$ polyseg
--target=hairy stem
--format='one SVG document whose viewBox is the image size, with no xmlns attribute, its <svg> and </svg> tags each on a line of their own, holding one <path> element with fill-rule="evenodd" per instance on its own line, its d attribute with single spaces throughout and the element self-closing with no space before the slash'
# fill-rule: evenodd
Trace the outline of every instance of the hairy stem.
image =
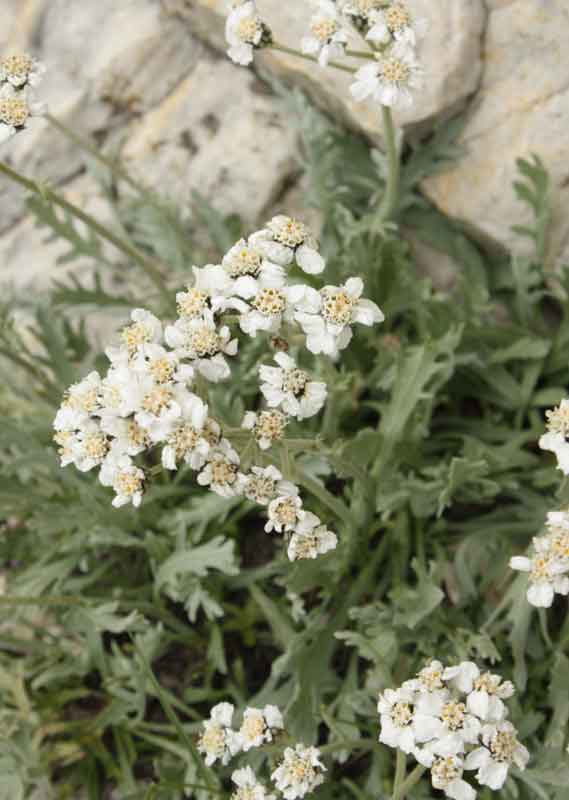
<svg viewBox="0 0 569 800">
<path fill-rule="evenodd" d="M 395 788 L 392 796 L 392 800 L 405 800 L 409 791 L 418 783 L 426 770 L 426 768 L 420 764 L 401 782 L 400 786 Z M 402 752 L 403 760 L 405 762 L 405 756 Z M 399 756 L 399 751 L 398 752 L 398 758 Z"/>
<path fill-rule="evenodd" d="M 14 182 L 22 186 L 39 197 L 52 202 L 81 221 L 97 234 L 109 242 L 117 249 L 137 263 L 146 274 L 153 282 L 162 294 L 166 296 L 170 304 L 170 296 L 165 287 L 162 273 L 159 265 L 149 259 L 130 243 L 122 239 L 91 216 L 51 189 L 20 174 L 4 163 L 0 161 L 0 172 Z"/>
<path fill-rule="evenodd" d="M 386 150 L 388 169 L 385 193 L 378 214 L 379 221 L 382 223 L 389 221 L 393 214 L 396 208 L 399 189 L 400 175 L 400 162 L 395 130 L 391 109 L 386 106 L 382 106 L 382 114 L 384 134 L 384 138 Z"/>
</svg>

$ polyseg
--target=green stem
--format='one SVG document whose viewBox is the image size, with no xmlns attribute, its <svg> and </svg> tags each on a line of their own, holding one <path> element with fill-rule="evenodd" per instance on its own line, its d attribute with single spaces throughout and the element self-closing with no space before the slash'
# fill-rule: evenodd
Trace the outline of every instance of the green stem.
<svg viewBox="0 0 569 800">
<path fill-rule="evenodd" d="M 50 201 L 80 220 L 99 235 L 110 243 L 117 249 L 137 263 L 163 294 L 167 297 L 170 304 L 170 296 L 165 287 L 162 273 L 158 265 L 144 256 L 138 249 L 122 239 L 91 216 L 49 188 L 23 176 L 4 163 L 0 161 L 0 172 L 16 183 L 22 186 L 39 197 Z"/>
<path fill-rule="evenodd" d="M 378 214 L 379 223 L 384 223 L 390 220 L 396 208 L 399 190 L 400 174 L 400 164 L 394 124 L 391 109 L 386 106 L 382 106 L 382 114 L 385 145 L 388 164 L 388 171 L 385 192 Z"/>
<path fill-rule="evenodd" d="M 93 144 L 79 135 L 62 122 L 48 113 L 45 115 L 47 120 L 59 131 L 79 147 L 108 168 L 112 174 L 119 177 L 141 194 L 147 192 L 146 188 L 132 177 L 121 165 L 118 161 L 105 155 Z"/>
<path fill-rule="evenodd" d="M 398 748 L 396 758 L 396 767 L 393 790 L 393 798 L 396 798 L 399 794 L 400 789 L 405 779 L 406 773 L 406 754 Z"/>
<path fill-rule="evenodd" d="M 418 783 L 426 770 L 425 766 L 417 765 L 418 766 L 414 769 L 394 792 L 392 796 L 392 800 L 405 800 L 406 797 L 410 789 Z M 405 758 L 404 754 L 401 755 Z M 399 750 L 398 755 L 399 757 Z"/>
<path fill-rule="evenodd" d="M 340 519 L 346 523 L 349 527 L 354 527 L 354 521 L 348 508 L 344 503 L 329 492 L 322 484 L 308 476 L 303 470 L 297 467 L 297 478 L 299 483 L 310 493 L 316 497 L 336 515 Z"/>
<path fill-rule="evenodd" d="M 314 63 L 318 63 L 318 58 L 301 52 L 301 51 L 283 45 L 272 43 L 269 47 L 274 50 L 287 54 L 296 56 Z M 339 70 L 353 74 L 357 71 L 357 69 L 340 63 L 335 61 L 329 61 L 327 65 Z"/>
</svg>

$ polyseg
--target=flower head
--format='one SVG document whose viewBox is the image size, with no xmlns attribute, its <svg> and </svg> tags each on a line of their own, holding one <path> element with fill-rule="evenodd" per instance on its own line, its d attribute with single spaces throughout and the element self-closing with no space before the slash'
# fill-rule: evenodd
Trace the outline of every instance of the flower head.
<svg viewBox="0 0 569 800">
<path fill-rule="evenodd" d="M 232 773 L 231 778 L 232 782 L 236 785 L 237 789 L 231 796 L 230 800 L 276 800 L 275 794 L 267 794 L 267 789 L 257 779 L 251 767 L 247 766 Z"/>
<path fill-rule="evenodd" d="M 0 60 L 0 83 L 6 82 L 17 88 L 22 88 L 25 86 L 37 86 L 46 70 L 45 65 L 33 57 L 27 54 L 11 54 Z"/>
<path fill-rule="evenodd" d="M 278 707 L 271 705 L 266 705 L 264 709 L 246 708 L 243 715 L 243 720 L 235 739 L 238 750 L 245 752 L 252 748 L 260 747 L 265 743 L 271 742 L 276 732 L 283 729 L 283 722 L 282 715 Z"/>
<path fill-rule="evenodd" d="M 252 431 L 255 438 L 260 448 L 264 450 L 270 448 L 274 442 L 280 441 L 283 437 L 288 420 L 287 416 L 280 411 L 275 410 L 256 412 L 247 412 L 244 417 L 242 427 Z"/>
<path fill-rule="evenodd" d="M 282 474 L 272 464 L 264 468 L 253 466 L 250 474 L 246 476 L 246 481 L 243 492 L 248 499 L 261 505 L 267 505 L 274 499 L 285 494 L 293 494 L 298 493 L 298 489 L 290 482 L 283 480 Z"/>
<path fill-rule="evenodd" d="M 273 357 L 278 367 L 260 366 L 259 373 L 262 383 L 260 388 L 269 406 L 274 408 L 281 407 L 283 411 L 300 420 L 313 416 L 319 412 L 325 403 L 327 392 L 326 383 L 310 380 L 310 376 L 305 371 L 298 368 L 296 362 L 290 356 L 283 352 L 279 352 Z"/>
<path fill-rule="evenodd" d="M 204 720 L 204 729 L 198 741 L 197 749 L 205 755 L 205 765 L 210 766 L 218 760 L 224 765 L 228 763 L 232 754 L 229 746 L 230 732 L 234 708 L 230 703 L 223 702 L 212 708 L 209 720 Z"/>
<path fill-rule="evenodd" d="M 271 41 L 271 34 L 269 29 L 259 16 L 254 2 L 245 2 L 233 7 L 228 16 L 225 29 L 226 37 L 229 47 L 227 52 L 229 56 L 235 63 L 246 66 L 252 63 L 254 55 L 254 50 Z"/>
<path fill-rule="evenodd" d="M 539 443 L 540 448 L 546 450 L 554 452 L 557 458 L 558 467 L 565 475 L 569 474 L 569 399 L 563 398 L 559 406 L 546 412 L 546 423 L 547 433 L 541 436 Z"/>
<path fill-rule="evenodd" d="M 310 512 L 305 512 L 304 517 L 298 522 L 290 539 L 287 552 L 290 561 L 306 559 L 314 559 L 336 548 L 337 544 L 337 536 L 323 525 L 318 517 Z"/>
<path fill-rule="evenodd" d="M 323 783 L 325 767 L 320 760 L 320 751 L 315 747 L 307 747 L 300 743 L 293 748 L 287 747 L 284 752 L 283 760 L 271 776 L 276 786 L 283 794 L 285 800 L 295 800 L 303 797 Z"/>
<path fill-rule="evenodd" d="M 468 754 L 465 760 L 465 770 L 478 770 L 476 777 L 480 784 L 487 786 L 493 790 L 498 790 L 504 785 L 509 769 L 513 763 L 519 770 L 524 770 L 529 760 L 529 752 L 518 740 L 514 726 L 508 721 L 504 721 L 497 724 L 485 726 L 482 732 L 483 745 Z"/>
<path fill-rule="evenodd" d="M 359 69 L 355 74 L 355 80 L 350 89 L 352 95 L 356 101 L 360 102 L 369 98 L 385 106 L 394 107 L 409 108 L 413 101 L 412 90 L 422 87 L 422 69 L 416 59 L 413 51 L 404 42 L 400 42 L 384 53 L 377 53 L 375 63 L 369 63 Z"/>
<path fill-rule="evenodd" d="M 227 498 L 236 496 L 242 493 L 246 481 L 245 476 L 239 472 L 240 459 L 238 455 L 226 439 L 222 439 L 219 444 L 210 449 L 205 465 L 198 475 L 197 480 L 200 485 L 207 486 L 213 491 L 223 497 Z"/>
<path fill-rule="evenodd" d="M 318 56 L 319 65 L 325 68 L 331 58 L 337 58 L 344 54 L 348 40 L 348 36 L 342 25 L 342 20 L 337 8 L 332 0 L 319 0 L 317 13 L 312 18 L 310 24 L 310 33 L 302 38 L 301 44 L 302 52 L 308 54 Z"/>
</svg>

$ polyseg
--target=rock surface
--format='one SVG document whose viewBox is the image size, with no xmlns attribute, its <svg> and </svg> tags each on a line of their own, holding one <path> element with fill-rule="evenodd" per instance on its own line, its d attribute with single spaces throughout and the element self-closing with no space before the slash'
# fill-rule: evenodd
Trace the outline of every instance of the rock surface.
<svg viewBox="0 0 569 800">
<path fill-rule="evenodd" d="M 421 125 L 456 112 L 477 88 L 481 70 L 480 49 L 485 17 L 483 0 L 437 0 L 435 17 L 431 0 L 407 0 L 418 18 L 427 18 L 430 24 L 429 34 L 421 45 L 421 58 L 427 77 L 424 88 L 412 109 L 397 115 L 398 121 L 405 125 Z M 380 132 L 378 110 L 371 104 L 357 104 L 352 101 L 348 89 L 352 76 L 332 69 L 323 69 L 298 57 L 274 51 L 264 51 L 255 58 L 260 66 L 303 87 L 321 106 L 339 114 L 352 126 L 374 136 Z M 273 31 L 275 42 L 299 49 L 301 37 L 307 32 L 312 11 L 308 0 L 256 0 L 261 15 Z M 227 5 L 225 0 L 162 0 L 165 10 L 187 20 L 189 28 L 219 48 L 225 49 L 224 26 Z M 365 46 L 355 39 L 355 47 L 361 50 Z"/>
<path fill-rule="evenodd" d="M 484 44 L 484 66 L 481 87 L 469 111 L 468 122 L 461 140 L 467 152 L 451 170 L 427 181 L 424 188 L 428 196 L 445 212 L 460 219 L 490 240 L 523 253 L 529 244 L 511 232 L 511 226 L 525 223 L 531 218 L 527 208 L 514 194 L 512 183 L 517 178 L 516 159 L 538 153 L 550 172 L 553 186 L 552 195 L 554 216 L 549 255 L 552 266 L 560 262 L 569 263 L 569 144 L 569 58 L 566 50 L 569 39 L 569 6 L 565 0 L 516 0 L 487 0 L 489 12 Z"/>
</svg>

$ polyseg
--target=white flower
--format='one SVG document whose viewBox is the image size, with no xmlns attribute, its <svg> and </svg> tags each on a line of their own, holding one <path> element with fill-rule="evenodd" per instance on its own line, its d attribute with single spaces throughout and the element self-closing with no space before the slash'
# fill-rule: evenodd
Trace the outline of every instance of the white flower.
<svg viewBox="0 0 569 800">
<path fill-rule="evenodd" d="M 370 28 L 367 33 L 366 38 L 371 41 L 381 43 L 388 42 L 393 39 L 404 42 L 414 47 L 418 38 L 422 38 L 426 34 L 428 27 L 427 21 L 423 19 L 413 20 L 406 3 L 401 0 L 395 0 L 388 8 L 372 10 L 369 16 Z"/>
<path fill-rule="evenodd" d="M 54 420 L 53 426 L 56 431 L 71 431 L 79 429 L 91 415 L 95 414 L 100 409 L 101 391 L 101 378 L 98 372 L 93 371 L 78 383 L 70 385 L 65 394 L 63 400 Z"/>
<path fill-rule="evenodd" d="M 325 403 L 327 394 L 326 384 L 322 382 L 311 381 L 308 374 L 297 367 L 296 362 L 287 353 L 279 352 L 273 357 L 279 367 L 260 366 L 259 371 L 260 377 L 263 382 L 260 387 L 270 407 L 281 407 L 287 413 L 299 420 L 311 417 L 318 413 Z"/>
<path fill-rule="evenodd" d="M 265 532 L 270 533 L 274 530 L 278 533 L 286 531 L 291 531 L 295 529 L 306 513 L 302 508 L 302 501 L 298 494 L 298 490 L 294 487 L 295 491 L 276 498 L 269 503 L 268 510 L 268 521 L 265 526 Z"/>
<path fill-rule="evenodd" d="M 434 740 L 426 749 L 430 753 L 444 757 L 464 753 L 466 744 L 474 744 L 478 742 L 478 738 L 481 728 L 481 723 L 474 715 L 468 712 L 465 704 L 455 699 L 447 692 L 422 693 L 417 697 L 415 708 L 415 733 L 417 742 L 428 742 Z M 419 762 L 424 763 L 418 756 Z"/>
<path fill-rule="evenodd" d="M 318 0 L 318 12 L 312 17 L 310 25 L 310 35 L 304 36 L 301 41 L 302 52 L 306 54 L 317 55 L 320 66 L 325 67 L 331 58 L 340 57 L 344 54 L 348 39 L 346 31 L 342 28 L 339 14 L 336 6 L 332 0 Z"/>
<path fill-rule="evenodd" d="M 109 347 L 105 352 L 110 361 L 120 366 L 126 364 L 126 358 L 131 359 L 140 355 L 145 356 L 146 346 L 152 344 L 160 344 L 162 340 L 162 324 L 158 318 L 144 309 L 138 308 L 131 312 L 132 323 L 124 328 L 121 332 L 122 345 Z"/>
<path fill-rule="evenodd" d="M 242 427 L 252 431 L 260 448 L 264 450 L 270 448 L 274 442 L 282 440 L 288 420 L 287 416 L 281 412 L 276 410 L 271 411 L 251 412 L 246 413 L 242 423 Z"/>
<path fill-rule="evenodd" d="M 540 437 L 539 444 L 540 448 L 546 450 L 554 452 L 557 458 L 558 463 L 558 467 L 565 475 L 569 475 L 569 399 L 563 398 L 559 406 L 546 412 L 547 421 L 546 425 L 548 432 Z"/>
<path fill-rule="evenodd" d="M 205 466 L 197 477 L 198 483 L 203 486 L 208 486 L 213 491 L 223 497 L 227 498 L 236 496 L 242 493 L 246 479 L 238 470 L 240 460 L 238 455 L 226 439 L 222 439 L 219 444 L 210 449 Z"/>
<path fill-rule="evenodd" d="M 433 764 L 431 768 L 431 777 L 433 788 L 444 791 L 446 796 L 455 800 L 475 800 L 476 796 L 476 791 L 466 781 L 462 780 L 464 765 L 463 760 L 455 755 L 451 755 L 444 758 L 437 759 Z"/>
<path fill-rule="evenodd" d="M 246 476 L 247 480 L 243 492 L 248 499 L 261 505 L 268 505 L 275 497 L 287 494 L 293 494 L 298 493 L 298 489 L 291 482 L 283 480 L 282 474 L 272 464 L 264 468 L 255 466 L 251 467 L 251 474 Z"/>
<path fill-rule="evenodd" d="M 72 458 L 71 460 L 79 471 L 85 472 L 90 470 L 94 467 L 101 465 L 109 452 L 110 446 L 110 441 L 108 436 L 102 431 L 101 427 L 98 423 L 91 419 L 86 421 L 77 433 L 72 448 Z"/>
<path fill-rule="evenodd" d="M 252 63 L 255 49 L 261 46 L 262 40 L 270 35 L 269 31 L 259 16 L 254 2 L 246 2 L 233 8 L 228 15 L 225 32 L 227 41 L 229 45 L 227 52 L 229 56 L 235 63 L 246 66 Z"/>
<path fill-rule="evenodd" d="M 565 574 L 569 568 L 569 564 L 565 561 L 560 561 L 553 554 L 543 553 L 538 553 L 531 558 L 519 556 L 510 559 L 510 568 L 529 573 L 529 580 L 527 592 L 527 598 L 529 603 L 537 607 L 551 607 L 555 593 L 565 595 L 569 594 L 569 577 Z"/>
<path fill-rule="evenodd" d="M 321 752 L 316 748 L 297 743 L 295 748 L 286 747 L 283 760 L 276 770 L 272 773 L 271 778 L 275 783 L 277 788 L 283 793 L 285 800 L 295 800 L 303 797 L 325 781 L 322 773 L 326 770 L 319 757 Z"/>
<path fill-rule="evenodd" d="M 518 740 L 514 726 L 508 720 L 497 724 L 485 726 L 482 732 L 482 738 L 484 745 L 469 753 L 465 760 L 465 769 L 470 770 L 478 769 L 476 777 L 479 782 L 493 790 L 498 790 L 504 785 L 510 765 L 514 764 L 519 770 L 524 770 L 529 760 L 529 752 Z"/>
<path fill-rule="evenodd" d="M 7 82 L 16 88 L 20 88 L 27 85 L 32 86 L 36 86 L 40 83 L 46 68 L 44 64 L 28 54 L 12 54 L 0 60 L 0 82 Z"/>
<path fill-rule="evenodd" d="M 210 713 L 210 719 L 204 721 L 204 730 L 198 742 L 197 747 L 199 751 L 205 754 L 205 762 L 207 766 L 211 766 L 218 758 L 224 766 L 229 762 L 231 755 L 229 747 L 229 731 L 232 721 L 234 707 L 230 703 L 224 702 L 213 707 Z"/>
<path fill-rule="evenodd" d="M 284 319 L 288 319 L 292 313 L 289 300 L 289 290 L 285 288 L 260 288 L 239 318 L 240 328 L 249 336 L 256 337 L 258 330 L 274 333 L 278 332 Z"/>
<path fill-rule="evenodd" d="M 182 461 L 195 470 L 200 470 L 205 463 L 211 447 L 204 429 L 207 420 L 208 408 L 198 396 L 193 394 L 189 394 L 181 402 L 181 415 L 173 421 L 165 436 L 161 459 L 163 465 L 166 469 L 173 470 L 177 469 L 178 462 Z"/>
<path fill-rule="evenodd" d="M 45 105 L 34 101 L 33 97 L 27 90 L 18 91 L 9 83 L 5 83 L 0 90 L 0 143 L 6 141 L 17 133 L 25 129 L 31 117 L 44 115 L 46 110 Z"/>
<path fill-rule="evenodd" d="M 502 681 L 501 676 L 487 672 L 482 674 L 478 667 L 472 662 L 462 662 L 459 666 L 446 669 L 443 677 L 467 695 L 467 709 L 484 721 L 498 721 L 504 718 L 506 714 L 506 709 L 503 700 L 512 696 L 515 691 L 513 684 L 509 681 Z"/>
<path fill-rule="evenodd" d="M 385 0 L 348 0 L 343 2 L 342 9 L 343 13 L 349 16 L 355 17 L 367 22 L 370 16 L 374 11 L 382 8 L 385 4 Z"/>
<path fill-rule="evenodd" d="M 355 80 L 349 90 L 357 102 L 370 98 L 385 106 L 408 108 L 412 105 L 413 99 L 411 90 L 420 88 L 422 84 L 421 78 L 422 70 L 415 58 L 413 52 L 403 42 L 399 42 L 386 53 L 376 55 L 376 60 L 360 68 L 355 74 Z"/>
<path fill-rule="evenodd" d="M 111 449 L 101 466 L 99 477 L 101 484 L 105 486 L 112 486 L 116 494 L 112 502 L 113 507 L 118 507 L 130 503 L 137 508 L 142 500 L 145 476 L 143 470 L 137 467 L 129 456 Z"/>
<path fill-rule="evenodd" d="M 135 456 L 152 446 L 148 431 L 141 427 L 134 418 L 123 418 L 112 415 L 107 415 L 101 418 L 101 430 L 113 437 L 113 449 L 131 456 Z"/>
<path fill-rule="evenodd" d="M 259 248 L 255 246 L 253 236 L 249 240 L 241 239 L 227 252 L 222 261 L 222 266 L 230 280 L 230 284 L 226 290 L 227 294 L 233 293 L 241 297 L 252 297 L 259 288 L 279 288 L 285 285 L 285 273 L 283 267 L 270 261 Z M 254 291 L 250 290 L 251 280 L 256 281 Z"/>
<path fill-rule="evenodd" d="M 401 686 L 398 690 L 387 689 L 380 695 L 377 708 L 380 715 L 380 724 L 381 728 L 379 741 L 391 747 L 400 749 L 407 754 L 414 751 L 416 744 L 416 739 L 414 723 L 416 694 L 410 689 Z"/>
<path fill-rule="evenodd" d="M 298 522 L 289 542 L 287 553 L 290 561 L 305 559 L 314 559 L 336 548 L 337 544 L 337 536 L 331 531 L 327 530 L 318 517 L 310 512 L 305 512 L 304 517 Z"/>
<path fill-rule="evenodd" d="M 298 220 L 284 215 L 277 215 L 270 220 L 262 230 L 257 232 L 250 237 L 249 241 L 264 254 L 267 259 L 274 263 L 286 267 L 295 259 L 297 264 L 307 274 L 319 274 L 325 269 L 325 262 L 317 248 L 317 242 L 307 226 Z"/>
<path fill-rule="evenodd" d="M 254 773 L 250 766 L 232 772 L 231 778 L 232 782 L 238 787 L 236 792 L 232 794 L 230 800 L 276 800 L 275 794 L 267 794 L 267 790 L 262 784 L 258 782 Z"/>
<path fill-rule="evenodd" d="M 191 359 L 195 369 L 211 382 L 217 382 L 227 379 L 230 375 L 230 369 L 225 359 L 225 355 L 233 356 L 237 354 L 238 344 L 237 339 L 231 339 L 230 329 L 226 325 L 218 329 L 212 311 L 204 310 L 203 316 L 195 318 L 181 318 L 165 329 L 165 338 L 168 345 L 173 348 L 178 357 Z"/>
<path fill-rule="evenodd" d="M 246 752 L 252 748 L 258 747 L 273 740 L 273 735 L 278 731 L 284 729 L 282 715 L 278 707 L 271 705 L 267 705 L 264 709 L 246 708 L 244 712 L 242 725 L 236 735 L 235 743 L 240 751 Z"/>
<path fill-rule="evenodd" d="M 437 660 L 432 660 L 423 668 L 418 672 L 416 678 L 406 681 L 403 686 L 419 693 L 440 691 L 445 689 L 445 684 L 443 678 L 444 668 L 441 662 Z"/>
<path fill-rule="evenodd" d="M 384 315 L 374 302 L 360 298 L 363 290 L 363 281 L 359 278 L 349 278 L 343 286 L 326 286 L 319 292 L 305 292 L 305 296 L 296 302 L 295 320 L 299 323 L 306 335 L 306 346 L 313 354 L 324 353 L 331 356 L 336 356 L 338 351 L 346 348 L 352 338 L 351 324 L 358 323 L 368 326 L 383 321 Z"/>
</svg>

